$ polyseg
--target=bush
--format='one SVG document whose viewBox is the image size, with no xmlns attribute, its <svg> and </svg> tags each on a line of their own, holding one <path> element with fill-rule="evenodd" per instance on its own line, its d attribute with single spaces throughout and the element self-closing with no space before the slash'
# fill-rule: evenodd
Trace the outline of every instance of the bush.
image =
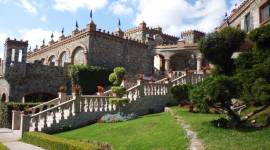
<svg viewBox="0 0 270 150">
<path fill-rule="evenodd" d="M 270 46 L 270 25 L 265 25 L 265 26 L 258 28 L 255 29 L 250 32 L 249 37 L 250 39 L 256 43 L 257 49 L 255 49 L 261 52 L 266 52 L 266 49 L 268 49 L 267 51 L 269 54 L 270 50 L 269 52 Z"/>
<path fill-rule="evenodd" d="M 2 127 L 11 128 L 12 120 L 12 110 L 16 110 L 23 111 L 27 109 L 28 108 L 36 106 L 40 104 L 41 103 L 14 103 L 10 102 L 12 103 L 6 103 L 4 106 L 3 102 L 1 105 L 0 103 L 0 127 Z"/>
<path fill-rule="evenodd" d="M 113 93 L 115 93 L 117 97 L 122 97 L 126 92 L 126 88 L 118 86 L 113 86 L 111 89 Z"/>
<path fill-rule="evenodd" d="M 114 67 L 113 74 L 112 72 L 109 76 L 109 81 L 115 86 L 120 86 L 122 81 L 124 78 L 126 74 L 126 72 L 125 68 L 121 67 L 116 67 L 115 69 Z"/>
<path fill-rule="evenodd" d="M 1 143 L 0 144 L 0 150 L 8 150 L 8 148 L 4 145 Z"/>
<path fill-rule="evenodd" d="M 96 150 L 100 148 L 95 144 L 88 143 L 76 141 L 74 140 L 69 140 L 62 138 L 50 135 L 44 133 L 36 132 L 27 132 L 23 134 L 22 141 L 31 144 L 41 147 L 45 149 L 52 150 Z"/>
<path fill-rule="evenodd" d="M 82 92 L 82 94 L 87 95 L 93 94 L 97 92 L 97 91 L 96 87 L 99 86 L 103 86 L 103 87 L 111 85 L 109 81 L 108 80 L 109 74 L 112 72 L 109 70 L 104 68 L 86 65 L 70 65 L 68 68 L 68 75 L 71 80 L 73 85 L 80 85 Z"/>
<path fill-rule="evenodd" d="M 175 99 L 179 102 L 185 101 L 185 100 L 187 101 L 188 100 L 189 92 L 189 90 L 193 87 L 190 85 L 184 84 L 186 85 L 180 85 L 174 86 L 171 90 L 171 92 L 174 98 Z"/>
<path fill-rule="evenodd" d="M 112 97 L 113 98 L 109 98 L 109 102 L 112 104 L 116 105 L 121 106 L 128 103 L 129 101 L 129 99 L 128 98 L 124 98 Z"/>
</svg>

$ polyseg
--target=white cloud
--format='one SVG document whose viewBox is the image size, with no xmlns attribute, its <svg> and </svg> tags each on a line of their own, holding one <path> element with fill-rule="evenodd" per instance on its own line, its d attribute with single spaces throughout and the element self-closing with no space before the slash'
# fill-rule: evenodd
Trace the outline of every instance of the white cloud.
<svg viewBox="0 0 270 150">
<path fill-rule="evenodd" d="M 120 1 L 116 1 L 112 3 L 109 9 L 116 15 L 122 16 L 123 15 L 129 15 L 133 13 L 133 9 L 130 7 L 129 7 L 127 2 L 129 1 L 125 0 L 118 0 Z"/>
<path fill-rule="evenodd" d="M 195 4 L 191 4 L 186 0 L 137 0 L 138 10 L 135 21 L 134 22 L 136 25 L 143 21 L 144 21 L 151 26 L 155 26 L 159 25 L 163 28 L 165 32 L 172 34 L 177 34 L 179 35 L 181 31 L 190 29 L 194 29 L 201 30 L 205 32 L 209 32 L 213 31 L 215 27 L 217 27 L 222 20 L 225 12 L 226 12 L 226 0 L 196 0 Z"/>
<path fill-rule="evenodd" d="M 8 36 L 4 33 L 0 33 L 0 58 L 3 58 L 4 48 L 4 44 L 7 37 Z"/>
<path fill-rule="evenodd" d="M 42 42 L 44 38 L 47 44 L 51 39 L 51 36 L 52 32 L 54 33 L 54 40 L 56 41 L 60 37 L 61 33 L 57 32 L 59 31 L 52 31 L 44 29 L 40 28 L 36 28 L 34 29 L 24 29 L 19 31 L 19 32 L 22 36 L 23 41 L 24 40 L 28 40 L 29 44 L 29 47 L 30 45 L 33 50 L 36 46 L 37 45 L 42 45 Z"/>
<path fill-rule="evenodd" d="M 44 15 L 39 19 L 43 22 L 47 22 L 47 17 L 48 16 Z"/>
<path fill-rule="evenodd" d="M 105 0 L 54 0 L 55 2 L 54 7 L 56 10 L 63 11 L 67 11 L 74 12 L 78 10 L 76 9 L 82 8 L 86 8 L 90 10 L 91 9 L 95 10 L 103 8 L 107 3 L 109 1 Z"/>
<path fill-rule="evenodd" d="M 38 13 L 37 8 L 35 5 L 34 1 L 28 0 L 19 0 L 19 1 L 18 5 L 23 8 L 25 9 L 25 11 L 33 15 L 36 15 Z"/>
</svg>

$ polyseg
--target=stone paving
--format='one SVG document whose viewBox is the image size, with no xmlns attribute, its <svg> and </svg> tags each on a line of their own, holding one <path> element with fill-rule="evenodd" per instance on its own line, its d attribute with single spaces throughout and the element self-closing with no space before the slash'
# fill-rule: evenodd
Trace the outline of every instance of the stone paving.
<svg viewBox="0 0 270 150">
<path fill-rule="evenodd" d="M 198 138 L 196 132 L 192 131 L 190 127 L 191 126 L 186 123 L 185 122 L 180 116 L 176 115 L 174 111 L 170 108 L 166 107 L 165 110 L 165 112 L 169 112 L 176 120 L 186 132 L 187 137 L 189 138 L 190 142 L 189 150 L 203 150 L 205 149 L 203 144 L 202 140 Z"/>
<path fill-rule="evenodd" d="M 41 148 L 36 146 L 32 145 L 19 141 L 21 136 L 19 132 L 10 130 L 11 129 L 1 128 L 0 129 L 0 142 L 4 144 L 6 146 L 11 150 L 45 150 Z"/>
</svg>

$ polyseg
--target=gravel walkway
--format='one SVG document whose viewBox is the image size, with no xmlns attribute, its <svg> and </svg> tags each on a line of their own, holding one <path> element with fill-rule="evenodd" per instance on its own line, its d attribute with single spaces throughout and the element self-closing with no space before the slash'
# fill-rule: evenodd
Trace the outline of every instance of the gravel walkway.
<svg viewBox="0 0 270 150">
<path fill-rule="evenodd" d="M 200 140 L 197 136 L 197 134 L 193 131 L 191 130 L 190 125 L 189 125 L 186 123 L 185 122 L 179 115 L 175 114 L 175 112 L 170 108 L 166 107 L 165 110 L 165 112 L 169 112 L 176 120 L 180 125 L 186 132 L 187 137 L 189 138 L 190 142 L 189 150 L 204 150 L 204 146 L 202 140 Z"/>
</svg>

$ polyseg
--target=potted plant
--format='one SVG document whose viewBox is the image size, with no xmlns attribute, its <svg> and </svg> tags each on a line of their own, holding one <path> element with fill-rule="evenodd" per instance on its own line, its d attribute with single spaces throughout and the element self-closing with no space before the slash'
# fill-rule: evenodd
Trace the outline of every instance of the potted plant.
<svg viewBox="0 0 270 150">
<path fill-rule="evenodd" d="M 103 86 L 97 86 L 97 95 L 103 95 L 103 94 L 105 90 Z"/>
<path fill-rule="evenodd" d="M 73 85 L 72 89 L 73 93 L 78 94 L 76 95 L 80 94 L 81 89 L 79 85 L 75 84 L 76 85 Z"/>
</svg>

